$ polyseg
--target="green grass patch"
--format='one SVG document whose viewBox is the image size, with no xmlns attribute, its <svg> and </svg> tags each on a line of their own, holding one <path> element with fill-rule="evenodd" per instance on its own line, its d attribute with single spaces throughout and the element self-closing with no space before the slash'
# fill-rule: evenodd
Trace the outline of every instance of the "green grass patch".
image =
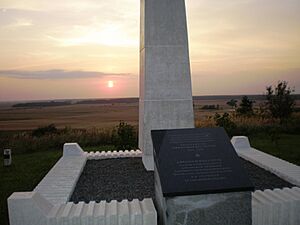
<svg viewBox="0 0 300 225">
<path fill-rule="evenodd" d="M 20 154 L 12 156 L 13 164 L 9 167 L 4 167 L 3 164 L 0 167 L 0 175 L 1 179 L 0 186 L 0 224 L 8 225 L 7 199 L 13 192 L 17 192 L 32 191 L 37 184 L 38 184 L 60 157 L 62 153 L 61 149 L 60 151 L 49 151 L 39 152 L 28 154 Z M 3 159 L 1 156 L 2 161 L 3 163 Z"/>
<path fill-rule="evenodd" d="M 268 134 L 260 133 L 261 134 L 251 135 L 249 136 L 250 142 L 253 147 L 257 149 L 285 160 L 300 166 L 300 134 L 279 134 L 276 142 L 272 140 L 270 136 Z"/>
<path fill-rule="evenodd" d="M 35 187 L 43 178 L 49 171 L 54 165 L 62 155 L 62 150 L 58 150 L 52 151 L 48 151 L 36 152 L 27 154 L 23 153 L 14 155 L 12 157 L 12 165 L 9 167 L 0 166 L 0 175 L 1 179 L 0 186 L 0 224 L 8 225 L 7 198 L 14 192 L 21 192 L 32 191 Z M 92 147 L 83 147 L 84 151 L 104 151 L 115 150 L 115 147 L 112 145 L 102 145 L 104 146 Z"/>
</svg>

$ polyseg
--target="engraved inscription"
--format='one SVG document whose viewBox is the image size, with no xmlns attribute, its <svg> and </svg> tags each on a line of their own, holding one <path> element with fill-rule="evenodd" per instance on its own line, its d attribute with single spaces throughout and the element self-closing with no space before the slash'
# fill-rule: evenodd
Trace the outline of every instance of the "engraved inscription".
<svg viewBox="0 0 300 225">
<path fill-rule="evenodd" d="M 229 167 L 224 166 L 222 160 L 220 159 L 211 159 L 207 160 L 188 160 L 184 161 L 184 160 L 177 161 L 176 169 L 174 171 L 173 176 L 183 176 L 186 183 L 187 182 L 207 181 L 212 180 L 222 180 L 226 179 L 228 174 L 229 175 L 232 171 L 233 170 Z"/>
<path fill-rule="evenodd" d="M 168 137 L 170 145 L 172 150 L 182 150 L 191 152 L 192 151 L 201 151 L 208 150 L 214 148 L 216 148 L 216 139 L 209 133 L 195 133 L 193 134 L 184 134 L 180 135 L 176 134 L 169 134 Z"/>
</svg>

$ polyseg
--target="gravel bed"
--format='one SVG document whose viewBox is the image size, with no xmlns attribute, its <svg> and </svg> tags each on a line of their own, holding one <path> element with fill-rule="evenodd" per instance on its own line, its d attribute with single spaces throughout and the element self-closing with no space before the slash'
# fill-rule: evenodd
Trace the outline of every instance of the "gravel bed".
<svg viewBox="0 0 300 225">
<path fill-rule="evenodd" d="M 112 200 L 116 200 L 120 201 L 124 199 L 130 200 L 135 199 L 154 198 L 155 195 L 154 190 L 154 172 L 147 172 L 144 168 L 141 158 L 121 158 L 119 159 L 88 160 L 84 169 L 77 183 L 74 191 L 71 197 L 70 201 L 76 203 L 80 201 L 88 202 L 90 201 L 94 201 L 98 202 L 102 200 L 110 201 Z M 245 160 L 241 159 L 242 164 L 248 173 L 251 180 L 255 187 L 255 190 L 261 190 L 288 187 L 292 187 L 295 186 L 285 181 L 273 174 Z"/>
<path fill-rule="evenodd" d="M 141 158 L 121 158 L 119 159 L 89 160 L 88 160 L 84 169 L 77 183 L 74 191 L 71 197 L 70 201 L 76 202 L 83 201 L 87 202 L 91 201 L 95 201 L 108 200 L 106 201 L 116 200 L 120 201 L 124 199 L 132 200 L 133 199 L 137 199 L 141 200 L 145 198 L 154 198 L 154 172 L 147 172 L 144 168 Z"/>
<path fill-rule="evenodd" d="M 255 165 L 248 161 L 241 158 L 241 162 L 249 176 L 255 188 L 255 190 L 261 190 L 278 188 L 291 187 L 295 186 L 273 174 Z"/>
</svg>

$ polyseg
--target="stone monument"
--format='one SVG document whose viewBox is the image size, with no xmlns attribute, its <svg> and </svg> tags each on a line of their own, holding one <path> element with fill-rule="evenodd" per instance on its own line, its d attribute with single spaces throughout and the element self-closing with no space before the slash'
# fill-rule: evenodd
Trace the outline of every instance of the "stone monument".
<svg viewBox="0 0 300 225">
<path fill-rule="evenodd" d="M 150 132 L 154 129 L 187 128 L 194 128 L 194 118 L 192 97 L 189 54 L 185 2 L 184 0 L 141 0 L 140 55 L 140 88 L 139 111 L 139 147 L 143 154 L 143 161 L 144 165 L 147 170 L 154 170 L 153 153 L 153 149 Z"/>
<path fill-rule="evenodd" d="M 152 131 L 152 137 L 154 148 L 155 172 L 155 194 L 156 208 L 158 212 L 160 225 L 252 225 L 251 200 L 251 192 L 254 188 L 235 151 L 224 129 L 222 128 L 195 128 L 193 129 L 184 129 L 158 130 Z"/>
</svg>

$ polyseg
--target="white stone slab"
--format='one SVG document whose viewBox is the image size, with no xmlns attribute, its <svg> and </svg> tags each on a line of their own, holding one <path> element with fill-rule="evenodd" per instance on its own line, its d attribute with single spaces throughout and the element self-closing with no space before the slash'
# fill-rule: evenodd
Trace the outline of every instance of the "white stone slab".
<svg viewBox="0 0 300 225">
<path fill-rule="evenodd" d="M 238 155 L 243 158 L 260 167 L 264 169 L 293 184 L 296 186 L 300 186 L 300 167 L 286 161 L 253 148 L 250 146 L 248 138 L 239 136 L 239 137 L 232 137 L 232 143 Z"/>
<path fill-rule="evenodd" d="M 51 202 L 56 204 L 59 203 L 66 203 L 69 199 L 73 191 L 81 173 L 85 165 L 87 158 L 87 156 L 82 153 L 80 157 L 73 154 L 68 150 L 66 155 L 61 158 L 37 186 L 34 190 L 40 194 Z"/>
<path fill-rule="evenodd" d="M 295 186 L 293 189 L 289 188 L 269 190 L 269 189 L 262 191 L 255 191 L 252 195 L 252 217 L 253 225 L 296 225 L 300 224 L 300 216 L 299 212 L 300 202 L 300 193 L 298 192 L 299 188 Z"/>
<path fill-rule="evenodd" d="M 64 143 L 63 152 L 63 156 L 81 156 L 85 153 L 84 152 L 80 146 L 76 143 L 66 143 L 65 145 Z"/>
<path fill-rule="evenodd" d="M 135 199 L 131 202 L 125 200 L 118 202 L 114 200 L 108 203 L 104 201 L 97 203 L 93 201 L 87 204 L 81 201 L 77 204 L 70 202 L 62 204 L 53 205 L 39 194 L 36 192 L 23 192 L 21 193 L 14 193 L 8 200 L 10 220 L 10 225 L 39 225 L 43 224 L 50 225 L 90 225 L 94 224 L 101 225 L 157 225 L 157 220 L 156 211 L 152 201 L 152 199 L 145 199 L 142 201 Z"/>
</svg>

